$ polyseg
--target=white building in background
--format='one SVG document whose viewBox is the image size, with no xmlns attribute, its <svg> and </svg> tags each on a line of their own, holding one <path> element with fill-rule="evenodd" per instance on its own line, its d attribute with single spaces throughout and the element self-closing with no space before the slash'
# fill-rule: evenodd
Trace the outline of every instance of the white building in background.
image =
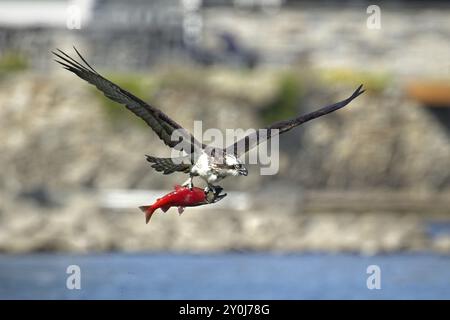
<svg viewBox="0 0 450 320">
<path fill-rule="evenodd" d="M 45 0 L 41 1 L 25 0 L 0 0 L 0 27 L 31 28 L 41 27 L 62 28 L 67 28 L 67 22 L 73 19 L 80 19 L 82 24 L 87 25 L 92 17 L 92 13 L 95 0 L 72 0 L 68 1 L 60 0 Z"/>
</svg>

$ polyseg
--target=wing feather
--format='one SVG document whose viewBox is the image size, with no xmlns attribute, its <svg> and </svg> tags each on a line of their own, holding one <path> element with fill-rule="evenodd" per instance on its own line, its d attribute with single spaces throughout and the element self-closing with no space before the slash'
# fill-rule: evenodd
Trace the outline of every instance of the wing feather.
<svg viewBox="0 0 450 320">
<path fill-rule="evenodd" d="M 350 97 L 334 104 L 323 107 L 317 110 L 293 119 L 285 120 L 277 122 L 267 127 L 262 130 L 258 130 L 250 134 L 239 140 L 232 145 L 228 146 L 224 152 L 234 154 L 238 157 L 244 154 L 259 144 L 271 138 L 276 135 L 284 133 L 306 122 L 328 114 L 344 107 L 364 92 L 366 90 L 362 90 L 363 85 L 360 85 L 353 93 Z"/>
<path fill-rule="evenodd" d="M 151 106 L 137 97 L 100 75 L 81 55 L 75 47 L 74 48 L 77 54 L 85 65 L 84 65 L 57 48 L 57 52 L 52 52 L 58 59 L 54 60 L 62 65 L 64 69 L 71 71 L 82 79 L 97 87 L 106 97 L 116 102 L 124 105 L 132 112 L 146 122 L 166 145 L 172 148 L 180 145 L 181 140 L 175 141 L 171 139 L 173 131 L 178 130 L 184 144 L 183 147 L 186 150 L 201 150 L 201 144 L 190 134 L 177 123 L 160 110 Z"/>
</svg>

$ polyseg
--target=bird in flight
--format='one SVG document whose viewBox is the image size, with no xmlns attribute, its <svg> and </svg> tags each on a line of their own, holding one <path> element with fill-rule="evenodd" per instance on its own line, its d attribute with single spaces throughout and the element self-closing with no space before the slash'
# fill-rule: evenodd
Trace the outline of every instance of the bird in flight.
<svg viewBox="0 0 450 320">
<path fill-rule="evenodd" d="M 81 61 L 76 60 L 59 49 L 52 53 L 57 57 L 55 61 L 84 80 L 95 86 L 108 98 L 123 105 L 137 116 L 144 120 L 165 144 L 171 148 L 182 148 L 188 155 L 175 158 L 162 158 L 146 155 L 147 161 L 151 163 L 154 169 L 165 174 L 170 174 L 176 172 L 182 172 L 188 174 L 189 178 L 183 185 L 193 188 L 193 178 L 198 176 L 207 183 L 207 190 L 215 190 L 214 184 L 229 176 L 247 176 L 247 169 L 239 158 L 257 145 L 275 136 L 286 132 L 306 122 L 335 111 L 347 105 L 354 99 L 364 92 L 361 85 L 355 90 L 351 96 L 339 102 L 321 108 L 317 110 L 295 118 L 274 123 L 263 130 L 256 130 L 226 148 L 219 148 L 203 144 L 197 140 L 186 130 L 159 109 L 152 106 L 100 75 L 82 56 L 75 47 L 73 48 Z M 179 139 L 173 139 L 172 136 L 176 131 Z"/>
</svg>

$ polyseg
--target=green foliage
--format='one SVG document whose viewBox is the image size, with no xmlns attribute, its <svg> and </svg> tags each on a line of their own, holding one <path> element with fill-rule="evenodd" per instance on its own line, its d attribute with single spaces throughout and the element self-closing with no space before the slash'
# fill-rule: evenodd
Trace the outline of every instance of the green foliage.
<svg viewBox="0 0 450 320">
<path fill-rule="evenodd" d="M 6 51 L 5 53 L 0 56 L 0 73 L 15 72 L 24 70 L 28 68 L 28 62 L 24 55 L 20 54 L 19 52 L 13 51 Z"/>
<path fill-rule="evenodd" d="M 160 86 L 166 88 L 193 88 L 198 89 L 200 84 L 204 82 L 205 74 L 202 69 L 196 68 L 191 68 L 189 69 L 185 68 L 180 67 L 176 68 L 171 68 L 159 73 L 158 80 Z"/>
<path fill-rule="evenodd" d="M 300 78 L 295 73 L 288 72 L 281 75 L 278 81 L 279 81 L 277 92 L 273 98 L 262 108 L 261 115 L 265 124 L 269 124 L 281 120 L 290 118 L 294 116 L 298 113 L 298 107 L 302 98 L 304 91 Z"/>
<path fill-rule="evenodd" d="M 375 92 L 381 92 L 390 84 L 392 79 L 391 75 L 386 73 L 362 71 L 356 71 L 351 69 L 340 68 L 336 69 L 326 70 L 321 70 L 320 73 L 321 79 L 325 82 L 335 84 L 335 83 L 354 85 L 364 84 L 365 90 Z"/>
</svg>

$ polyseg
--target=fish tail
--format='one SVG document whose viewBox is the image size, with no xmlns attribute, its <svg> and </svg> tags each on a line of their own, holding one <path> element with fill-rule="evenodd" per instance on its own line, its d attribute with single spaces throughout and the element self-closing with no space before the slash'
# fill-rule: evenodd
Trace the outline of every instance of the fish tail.
<svg viewBox="0 0 450 320">
<path fill-rule="evenodd" d="M 155 208 L 153 206 L 149 205 L 147 206 L 140 206 L 139 209 L 145 213 L 146 223 L 147 225 L 150 220 L 150 217 L 151 219 L 153 212 L 154 214 Z"/>
</svg>

